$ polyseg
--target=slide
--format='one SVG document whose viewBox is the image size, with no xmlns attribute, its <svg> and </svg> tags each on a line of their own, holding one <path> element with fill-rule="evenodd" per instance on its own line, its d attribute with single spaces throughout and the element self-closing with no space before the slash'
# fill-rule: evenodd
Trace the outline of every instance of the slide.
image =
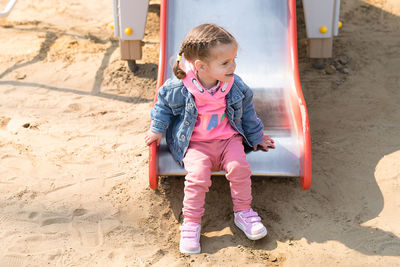
<svg viewBox="0 0 400 267">
<path fill-rule="evenodd" d="M 307 110 L 300 84 L 298 69 L 296 23 L 296 0 L 252 0 L 248 1 L 238 0 L 225 1 L 219 0 L 162 0 L 160 17 L 161 21 L 160 56 L 158 74 L 157 89 L 161 86 L 165 80 L 173 76 L 172 67 L 179 49 L 180 45 L 188 31 L 195 26 L 204 23 L 214 23 L 223 27 L 233 34 L 239 43 L 236 72 L 253 91 L 256 111 L 264 126 L 265 134 L 271 136 L 275 140 L 276 149 L 271 149 L 267 152 L 261 151 L 248 151 L 247 156 L 253 175 L 257 176 L 290 177 L 299 177 L 303 189 L 309 189 L 311 182 L 311 151 L 309 123 Z M 156 189 L 159 176 L 186 175 L 186 171 L 175 162 L 167 147 L 164 139 L 158 148 L 154 143 L 150 146 L 149 161 L 149 180 L 151 188 Z"/>
</svg>

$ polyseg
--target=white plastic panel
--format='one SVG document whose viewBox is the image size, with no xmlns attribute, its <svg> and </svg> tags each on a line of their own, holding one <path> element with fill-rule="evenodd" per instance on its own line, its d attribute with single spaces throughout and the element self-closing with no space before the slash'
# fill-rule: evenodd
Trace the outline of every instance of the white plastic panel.
<svg viewBox="0 0 400 267">
<path fill-rule="evenodd" d="M 119 36 L 121 40 L 139 40 L 143 39 L 144 35 L 147 15 L 148 5 L 149 0 L 117 0 L 118 5 L 119 17 Z M 132 29 L 132 34 L 129 35 L 125 33 L 125 29 L 128 27 Z"/>
<path fill-rule="evenodd" d="M 334 31 L 334 25 L 335 0 L 303 0 L 303 5 L 306 25 L 307 37 L 310 38 L 332 38 Z M 327 27 L 327 33 L 320 33 L 320 27 L 325 26 Z"/>
</svg>

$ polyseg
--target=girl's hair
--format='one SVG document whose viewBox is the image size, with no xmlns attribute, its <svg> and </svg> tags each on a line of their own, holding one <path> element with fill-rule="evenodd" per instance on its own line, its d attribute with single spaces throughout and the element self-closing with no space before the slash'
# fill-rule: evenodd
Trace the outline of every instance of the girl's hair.
<svg viewBox="0 0 400 267">
<path fill-rule="evenodd" d="M 237 44 L 237 42 L 232 34 L 231 34 L 223 28 L 217 25 L 213 24 L 201 24 L 190 31 L 181 45 L 178 55 L 178 57 L 173 67 L 173 71 L 175 75 L 178 79 L 183 79 L 186 75 L 185 71 L 181 69 L 179 65 L 182 56 L 183 54 L 186 60 L 193 61 L 197 59 L 206 60 L 210 55 L 210 49 L 214 47 L 219 44 L 228 44 L 233 43 Z"/>
</svg>

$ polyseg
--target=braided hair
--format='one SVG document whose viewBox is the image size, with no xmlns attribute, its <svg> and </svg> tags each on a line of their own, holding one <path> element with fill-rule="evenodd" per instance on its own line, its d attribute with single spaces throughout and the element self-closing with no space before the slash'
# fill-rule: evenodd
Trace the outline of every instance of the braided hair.
<svg viewBox="0 0 400 267">
<path fill-rule="evenodd" d="M 178 57 L 173 67 L 173 71 L 178 79 L 183 79 L 186 75 L 185 71 L 181 69 L 179 64 L 183 54 L 185 58 L 190 61 L 194 61 L 198 59 L 205 60 L 209 58 L 210 54 L 210 49 L 214 47 L 219 44 L 224 44 L 237 43 L 233 35 L 220 26 L 213 24 L 202 24 L 190 30 L 181 46 L 178 55 Z"/>
</svg>

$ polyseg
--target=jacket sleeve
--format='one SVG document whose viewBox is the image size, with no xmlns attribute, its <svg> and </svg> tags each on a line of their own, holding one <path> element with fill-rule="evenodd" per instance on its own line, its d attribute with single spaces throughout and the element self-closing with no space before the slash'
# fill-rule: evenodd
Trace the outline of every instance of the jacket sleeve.
<svg viewBox="0 0 400 267">
<path fill-rule="evenodd" d="M 242 125 L 244 133 L 250 144 L 252 146 L 258 145 L 263 139 L 263 131 L 264 127 L 262 122 L 257 116 L 253 102 L 253 93 L 251 89 L 245 84 L 244 97 L 242 104 L 243 110 L 242 121 Z"/>
<path fill-rule="evenodd" d="M 164 134 L 170 123 L 173 116 L 173 114 L 170 106 L 166 97 L 166 91 L 164 86 L 160 87 L 158 92 L 157 101 L 152 109 L 150 114 L 152 119 L 150 127 L 151 132 L 160 133 Z"/>
</svg>

